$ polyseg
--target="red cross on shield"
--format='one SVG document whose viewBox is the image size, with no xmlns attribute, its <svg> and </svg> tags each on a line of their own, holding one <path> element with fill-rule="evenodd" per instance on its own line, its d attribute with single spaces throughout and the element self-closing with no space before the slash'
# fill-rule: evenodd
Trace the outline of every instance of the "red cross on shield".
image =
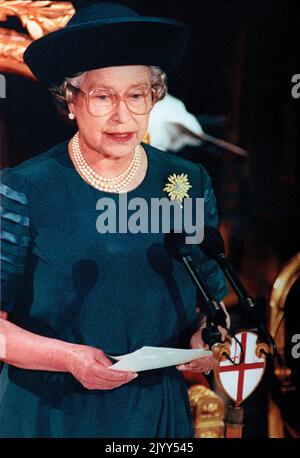
<svg viewBox="0 0 300 458">
<path fill-rule="evenodd" d="M 230 356 L 235 364 L 227 359 L 219 362 L 219 366 L 216 370 L 217 377 L 217 381 L 229 397 L 238 404 L 242 402 L 253 392 L 260 382 L 264 372 L 266 363 L 265 357 L 258 357 L 255 352 L 257 345 L 257 334 L 251 331 L 242 331 L 234 335 L 235 337 L 239 342 L 239 343 L 233 338 L 231 343 Z M 244 359 L 242 357 L 244 352 Z"/>
</svg>

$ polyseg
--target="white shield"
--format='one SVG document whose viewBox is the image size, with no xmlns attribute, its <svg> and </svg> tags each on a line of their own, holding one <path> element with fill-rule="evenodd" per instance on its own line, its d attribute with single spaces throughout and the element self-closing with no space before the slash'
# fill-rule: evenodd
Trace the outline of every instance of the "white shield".
<svg viewBox="0 0 300 458">
<path fill-rule="evenodd" d="M 216 370 L 217 380 L 221 387 L 227 394 L 228 396 L 238 404 L 242 402 L 253 392 L 260 382 L 264 372 L 266 362 L 265 357 L 260 357 L 256 356 L 257 338 L 259 337 L 254 332 L 248 331 L 240 331 L 233 337 L 231 345 L 231 351 L 230 355 L 233 362 L 229 361 L 228 359 L 219 362 L 219 365 Z"/>
</svg>

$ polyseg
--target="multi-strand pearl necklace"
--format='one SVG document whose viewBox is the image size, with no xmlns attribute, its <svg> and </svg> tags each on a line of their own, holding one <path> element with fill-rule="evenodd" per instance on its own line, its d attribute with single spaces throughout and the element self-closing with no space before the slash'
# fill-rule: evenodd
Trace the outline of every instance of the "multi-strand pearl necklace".
<svg viewBox="0 0 300 458">
<path fill-rule="evenodd" d="M 78 170 L 82 177 L 90 184 L 94 187 L 102 191 L 111 192 L 120 192 L 127 188 L 127 187 L 134 177 L 139 167 L 141 158 L 141 146 L 137 145 L 135 148 L 133 158 L 129 165 L 122 173 L 117 176 L 109 178 L 103 177 L 96 172 L 88 165 L 81 151 L 79 140 L 78 131 L 72 139 L 72 151 L 75 163 Z"/>
</svg>

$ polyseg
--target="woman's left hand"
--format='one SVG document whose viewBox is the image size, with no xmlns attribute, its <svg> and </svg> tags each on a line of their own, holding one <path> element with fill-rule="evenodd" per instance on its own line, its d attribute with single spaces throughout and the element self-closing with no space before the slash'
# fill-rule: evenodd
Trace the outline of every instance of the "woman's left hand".
<svg viewBox="0 0 300 458">
<path fill-rule="evenodd" d="M 177 369 L 184 371 L 199 372 L 209 372 L 213 367 L 213 362 L 214 358 L 212 354 L 210 356 L 199 358 L 192 361 L 188 363 L 177 366 Z M 205 350 L 209 350 L 208 345 L 204 343 L 202 336 L 202 332 L 203 328 L 201 328 L 191 337 L 190 346 L 193 350 L 194 349 L 200 348 Z M 219 330 L 222 342 L 224 342 L 228 332 L 227 329 L 218 326 L 218 330 Z"/>
<path fill-rule="evenodd" d="M 196 359 L 188 363 L 177 366 L 177 369 L 183 371 L 206 373 L 209 373 L 213 366 L 213 357 L 212 355 L 210 356 L 204 357 Z"/>
<path fill-rule="evenodd" d="M 199 372 L 208 372 L 212 369 L 213 365 L 213 357 L 211 354 L 210 356 L 199 358 L 192 361 L 188 363 L 177 366 L 177 369 L 182 371 Z M 210 349 L 204 342 L 202 338 L 202 329 L 199 329 L 192 337 L 190 343 L 191 348 L 194 349 L 200 348 L 206 350 Z"/>
<path fill-rule="evenodd" d="M 184 371 L 197 372 L 209 372 L 213 367 L 213 355 L 210 356 L 199 358 L 192 361 L 188 363 L 177 366 L 177 369 Z M 203 340 L 202 335 L 202 331 L 206 325 L 206 317 L 203 318 L 200 324 L 200 329 L 191 337 L 190 346 L 193 349 L 201 348 L 199 349 L 209 350 L 208 346 Z M 218 326 L 218 330 L 220 333 L 221 341 L 224 342 L 228 333 L 228 330 L 230 326 L 230 318 L 228 313 L 223 302 L 221 300 L 220 304 L 223 309 L 226 316 L 226 323 L 227 329 L 220 326 Z"/>
</svg>

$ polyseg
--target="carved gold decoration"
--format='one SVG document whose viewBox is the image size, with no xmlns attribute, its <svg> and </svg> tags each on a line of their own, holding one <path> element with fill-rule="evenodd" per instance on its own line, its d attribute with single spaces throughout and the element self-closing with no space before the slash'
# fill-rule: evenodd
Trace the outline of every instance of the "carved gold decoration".
<svg viewBox="0 0 300 458">
<path fill-rule="evenodd" d="M 7 72 L 20 73 L 26 76 L 32 76 L 32 75 L 28 67 L 24 64 L 23 59 L 23 53 L 27 47 L 31 42 L 30 38 L 25 35 L 16 32 L 5 28 L 0 28 L 0 71 Z"/>
<path fill-rule="evenodd" d="M 202 385 L 194 385 L 189 388 L 189 397 L 194 423 L 195 438 L 220 438 L 224 437 L 224 401 L 214 392 Z"/>
<path fill-rule="evenodd" d="M 263 342 L 259 342 L 257 345 L 255 352 L 257 358 L 261 358 L 265 356 L 266 354 L 270 353 L 270 347 L 267 343 Z"/>
<path fill-rule="evenodd" d="M 284 392 L 290 384 L 289 381 L 289 377 L 291 373 L 290 369 L 286 366 L 285 357 L 285 335 L 284 314 L 284 310 L 286 299 L 290 290 L 294 284 L 300 277 L 300 253 L 298 253 L 285 265 L 274 283 L 270 299 L 269 320 L 269 330 L 275 340 L 277 347 L 277 356 L 274 361 L 275 369 L 275 373 L 278 377 Z"/>
<path fill-rule="evenodd" d="M 230 357 L 232 338 L 228 335 L 227 335 L 224 342 L 218 344 L 213 347 L 213 351 L 214 361 L 222 361 L 228 359 L 228 357 Z"/>
<path fill-rule="evenodd" d="M 8 0 L 4 1 L 0 1 L 0 21 L 6 21 L 9 16 L 17 16 L 20 20 L 24 28 L 26 28 L 29 34 L 32 39 L 37 39 L 48 33 L 59 29 L 65 26 L 68 21 L 73 15 L 75 11 L 71 3 L 67 2 L 39 1 L 33 1 L 29 0 L 21 1 Z"/>
<path fill-rule="evenodd" d="M 282 393 L 296 389 L 292 383 L 290 378 L 291 374 L 291 369 L 286 365 L 285 350 L 286 343 L 285 326 L 285 320 L 284 316 L 286 299 L 291 289 L 295 283 L 300 277 L 300 253 L 297 253 L 282 269 L 274 283 L 270 298 L 269 319 L 269 330 L 275 341 L 277 348 L 277 354 L 274 360 L 274 372 L 280 383 Z M 277 438 L 284 437 L 284 428 L 288 426 L 283 424 L 282 414 L 271 398 L 269 404 L 268 424 L 269 432 L 269 437 Z"/>
<path fill-rule="evenodd" d="M 27 29 L 28 35 L 24 34 L 5 28 L 0 28 L 0 71 L 19 73 L 25 76 L 34 77 L 29 69 L 23 61 L 23 53 L 33 40 L 37 39 L 49 33 L 64 27 L 75 12 L 74 8 L 70 2 L 34 1 L 29 0 L 21 1 L 8 0 L 4 1 L 0 0 L 0 21 L 4 22 L 11 16 L 15 16 L 19 18 L 23 27 Z"/>
</svg>

